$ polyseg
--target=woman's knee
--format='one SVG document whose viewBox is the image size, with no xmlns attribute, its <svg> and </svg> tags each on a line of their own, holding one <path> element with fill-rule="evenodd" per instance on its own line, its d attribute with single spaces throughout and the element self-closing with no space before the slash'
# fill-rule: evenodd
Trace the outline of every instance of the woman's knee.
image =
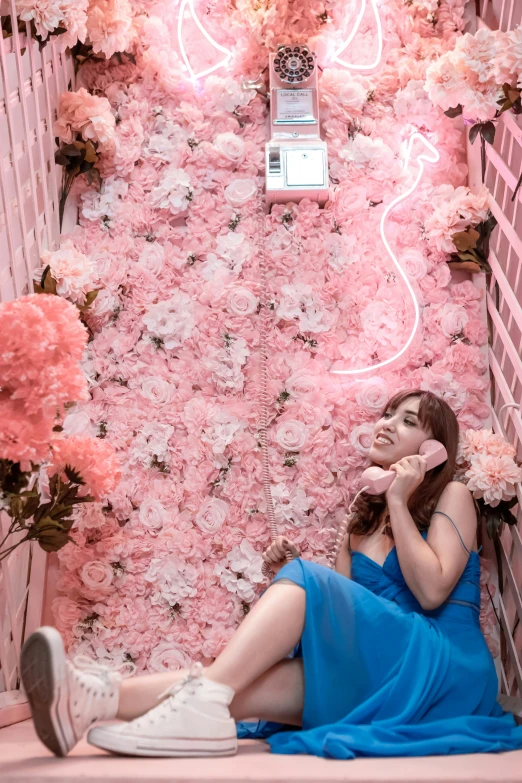
<svg viewBox="0 0 522 783">
<path fill-rule="evenodd" d="M 259 719 L 291 724 L 301 726 L 304 701 L 304 673 L 302 659 L 296 658 L 281 661 L 262 675 L 249 686 L 235 695 L 230 707 L 232 717 L 236 720 Z"/>
</svg>

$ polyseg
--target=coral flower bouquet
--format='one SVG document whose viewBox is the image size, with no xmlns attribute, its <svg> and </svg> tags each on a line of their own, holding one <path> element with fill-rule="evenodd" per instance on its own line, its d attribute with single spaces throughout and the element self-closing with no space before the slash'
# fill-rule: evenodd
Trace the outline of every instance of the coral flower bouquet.
<svg viewBox="0 0 522 783">
<path fill-rule="evenodd" d="M 104 441 L 84 436 L 65 437 L 60 424 L 66 411 L 74 402 L 87 399 L 86 380 L 79 364 L 87 339 L 87 331 L 79 320 L 77 307 L 57 296 L 34 294 L 0 305 L 0 328 L 3 338 L 0 348 L 0 508 L 11 519 L 0 543 L 0 561 L 27 540 L 36 540 L 45 551 L 57 551 L 71 539 L 70 531 L 74 523 L 74 510 L 78 505 L 105 498 L 115 487 L 119 474 L 118 462 L 112 447 Z"/>
</svg>

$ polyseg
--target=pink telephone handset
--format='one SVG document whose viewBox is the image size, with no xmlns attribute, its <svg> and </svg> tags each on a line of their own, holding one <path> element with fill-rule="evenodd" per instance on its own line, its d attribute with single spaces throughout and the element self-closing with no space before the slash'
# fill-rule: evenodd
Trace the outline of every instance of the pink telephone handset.
<svg viewBox="0 0 522 783">
<path fill-rule="evenodd" d="M 367 488 L 366 492 L 373 495 L 382 494 L 390 487 L 396 475 L 394 471 L 386 471 L 376 466 L 373 466 L 366 469 L 361 476 L 361 485 Z M 448 456 L 445 448 L 440 442 L 431 439 L 423 442 L 419 450 L 419 454 L 425 458 L 427 463 L 427 471 L 446 461 Z"/>
</svg>

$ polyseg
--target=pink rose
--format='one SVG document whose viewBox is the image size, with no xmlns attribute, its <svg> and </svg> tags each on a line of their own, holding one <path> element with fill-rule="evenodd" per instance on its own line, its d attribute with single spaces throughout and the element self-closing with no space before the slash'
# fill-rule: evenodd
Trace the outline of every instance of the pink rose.
<svg viewBox="0 0 522 783">
<path fill-rule="evenodd" d="M 204 532 L 209 533 L 213 533 L 219 529 L 224 523 L 227 517 L 229 510 L 229 504 L 219 498 L 211 497 L 205 500 L 195 518 L 196 525 Z"/>
<path fill-rule="evenodd" d="M 444 335 L 450 338 L 456 335 L 463 333 L 464 329 L 468 322 L 469 318 L 463 306 L 446 303 L 441 310 L 441 329 Z"/>
<path fill-rule="evenodd" d="M 414 249 L 409 249 L 402 253 L 401 254 L 399 259 L 402 267 L 410 279 L 417 280 L 423 278 L 427 273 L 428 267 L 424 254 L 418 250 Z"/>
<path fill-rule="evenodd" d="M 224 192 L 227 203 L 234 208 L 239 208 L 252 198 L 257 192 L 257 185 L 254 179 L 247 178 L 245 179 L 233 179 L 227 186 Z"/>
<path fill-rule="evenodd" d="M 276 430 L 275 437 L 276 442 L 286 451 L 300 451 L 306 444 L 308 440 L 309 434 L 307 427 L 300 421 L 291 419 L 279 424 Z"/>
<path fill-rule="evenodd" d="M 106 592 L 111 586 L 113 581 L 114 573 L 112 568 L 108 563 L 97 560 L 92 560 L 84 563 L 80 571 L 80 576 L 85 586 L 92 590 L 101 591 Z"/>
<path fill-rule="evenodd" d="M 144 379 L 138 392 L 147 400 L 157 405 L 161 405 L 171 403 L 174 397 L 176 390 L 174 385 L 159 377 L 150 377 Z"/>
<path fill-rule="evenodd" d="M 231 290 L 227 297 L 227 309 L 236 316 L 246 316 L 255 313 L 257 309 L 259 301 L 257 297 L 248 289 L 244 287 L 237 286 Z"/>
<path fill-rule="evenodd" d="M 141 504 L 139 511 L 139 520 L 142 525 L 152 531 L 159 531 L 169 519 L 169 514 L 163 505 L 159 501 L 151 499 L 146 499 Z"/>
<path fill-rule="evenodd" d="M 192 662 L 190 657 L 172 641 L 161 641 L 154 648 L 148 662 L 148 670 L 152 672 L 169 672 L 178 670 L 184 668 L 189 668 Z"/>
<path fill-rule="evenodd" d="M 310 373 L 303 369 L 292 374 L 285 382 L 285 388 L 292 397 L 298 398 L 314 393 L 319 385 L 319 379 L 317 376 Z"/>
<path fill-rule="evenodd" d="M 385 381 L 378 378 L 374 378 L 367 381 L 362 382 L 356 393 L 356 399 L 358 404 L 365 410 L 374 415 L 380 413 L 384 408 L 389 398 L 389 391 Z"/>
<path fill-rule="evenodd" d="M 370 207 L 365 186 L 359 185 L 354 186 L 351 182 L 346 186 L 340 185 L 335 191 L 333 199 L 333 205 L 336 213 L 342 221 L 354 216 L 358 216 Z"/>
<path fill-rule="evenodd" d="M 214 140 L 214 146 L 221 154 L 224 157 L 236 165 L 240 163 L 244 157 L 245 144 L 242 138 L 230 132 L 225 132 L 218 135 Z"/>
<path fill-rule="evenodd" d="M 357 452 L 363 456 L 367 456 L 373 440 L 374 430 L 374 426 L 371 424 L 362 424 L 353 428 L 352 432 L 350 434 L 350 442 Z"/>
</svg>

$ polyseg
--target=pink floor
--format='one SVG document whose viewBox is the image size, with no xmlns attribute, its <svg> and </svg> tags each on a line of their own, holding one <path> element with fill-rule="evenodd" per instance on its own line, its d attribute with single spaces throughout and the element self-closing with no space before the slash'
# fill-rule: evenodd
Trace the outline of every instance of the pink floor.
<svg viewBox="0 0 522 783">
<path fill-rule="evenodd" d="M 238 756 L 216 760 L 167 760 L 122 758 L 108 756 L 82 742 L 67 759 L 55 759 L 39 743 L 29 721 L 0 730 L 0 783 L 32 783 L 54 780 L 66 783 L 89 783 L 102 780 L 120 783 L 167 781 L 174 783 L 190 783 L 194 781 L 227 783 L 237 781 L 282 783 L 356 781 L 386 781 L 391 783 L 458 782 L 478 783 L 493 781 L 505 783 L 522 783 L 522 750 L 506 754 L 383 760 L 332 761 L 312 757 L 271 755 L 264 743 L 255 741 L 242 741 Z"/>
</svg>

